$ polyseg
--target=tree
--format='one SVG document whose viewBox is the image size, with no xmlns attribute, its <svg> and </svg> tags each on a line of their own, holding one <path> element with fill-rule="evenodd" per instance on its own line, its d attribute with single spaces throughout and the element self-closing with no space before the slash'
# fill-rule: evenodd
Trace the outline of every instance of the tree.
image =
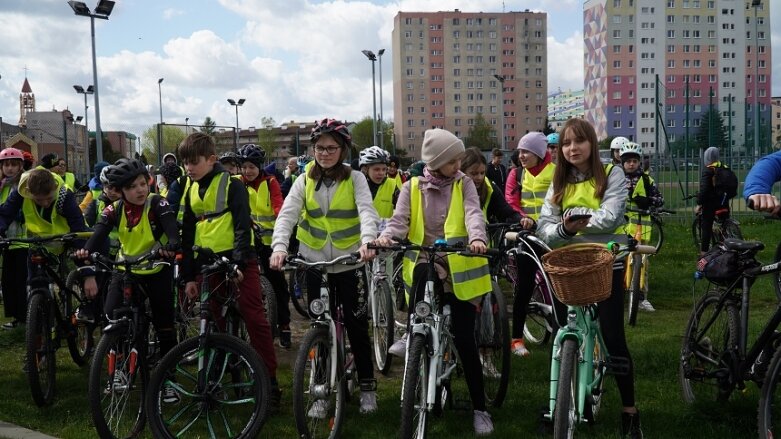
<svg viewBox="0 0 781 439">
<path fill-rule="evenodd" d="M 272 131 L 276 124 L 275 120 L 271 117 L 262 117 L 261 120 L 260 129 L 257 130 L 258 144 L 266 153 L 267 160 L 271 158 L 276 144 L 276 134 Z"/>
<path fill-rule="evenodd" d="M 468 147 L 477 147 L 482 150 L 491 150 L 499 147 L 495 130 L 485 119 L 481 113 L 478 113 L 475 119 L 474 124 L 470 129 L 468 134 L 464 141 L 465 145 Z"/>
<path fill-rule="evenodd" d="M 103 132 L 102 139 L 102 146 L 103 160 L 109 163 L 114 163 L 117 159 L 124 157 L 119 153 L 114 151 L 112 145 L 105 134 Z M 90 163 L 95 163 L 97 159 L 96 158 L 96 151 L 97 151 L 95 138 L 90 138 L 89 155 L 89 159 Z"/>
<path fill-rule="evenodd" d="M 719 147 L 723 150 L 728 147 L 729 143 L 728 132 L 721 115 L 717 108 L 711 108 L 705 112 L 701 118 L 700 128 L 696 133 L 693 142 L 697 147 L 703 150 L 711 146 Z"/>
<path fill-rule="evenodd" d="M 548 118 L 546 116 L 545 123 L 545 127 L 542 132 L 547 136 L 548 135 L 555 132 L 557 131 L 551 127 L 553 126 L 551 126 Z"/>
<path fill-rule="evenodd" d="M 371 116 L 366 116 L 354 125 L 351 131 L 352 142 L 355 150 L 359 151 L 367 147 L 374 145 L 374 137 L 372 132 L 373 126 Z M 393 151 L 393 122 L 379 121 L 377 127 L 378 135 L 377 146 L 382 144 L 387 151 Z M 381 143 L 379 135 L 383 136 Z"/>
<path fill-rule="evenodd" d="M 202 126 L 200 131 L 211 136 L 215 135 L 216 127 L 216 122 L 208 116 L 207 116 L 204 121 L 203 120 Z"/>
<path fill-rule="evenodd" d="M 158 138 L 157 123 L 146 130 L 142 135 L 142 146 L 143 154 L 150 163 L 154 164 L 159 162 L 163 155 L 170 152 L 175 154 L 177 146 L 185 139 L 185 132 L 179 127 L 166 125 L 162 125 L 162 147 L 160 150 L 158 159 Z"/>
</svg>

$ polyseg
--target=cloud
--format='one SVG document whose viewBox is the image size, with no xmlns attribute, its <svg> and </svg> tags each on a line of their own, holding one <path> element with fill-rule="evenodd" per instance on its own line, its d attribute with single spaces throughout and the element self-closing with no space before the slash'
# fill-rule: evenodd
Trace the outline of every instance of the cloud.
<svg viewBox="0 0 781 439">
<path fill-rule="evenodd" d="M 163 11 L 163 17 L 164 19 L 169 20 L 177 16 L 179 16 L 184 15 L 185 11 L 178 9 L 172 8 L 168 8 Z"/>
<path fill-rule="evenodd" d="M 580 31 L 576 31 L 572 35 L 562 42 L 557 41 L 554 37 L 549 35 L 547 39 L 548 69 L 548 91 L 549 93 L 560 88 L 563 90 L 579 90 L 584 88 L 583 43 L 583 36 Z"/>
</svg>

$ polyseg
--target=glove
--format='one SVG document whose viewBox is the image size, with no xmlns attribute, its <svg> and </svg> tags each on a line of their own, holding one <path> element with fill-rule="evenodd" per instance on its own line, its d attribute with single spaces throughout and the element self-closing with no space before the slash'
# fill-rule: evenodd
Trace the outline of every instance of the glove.
<svg viewBox="0 0 781 439">
<path fill-rule="evenodd" d="M 651 205 L 651 199 L 647 197 L 643 196 L 637 196 L 632 200 L 638 207 L 639 208 L 643 210 L 647 210 Z"/>
</svg>

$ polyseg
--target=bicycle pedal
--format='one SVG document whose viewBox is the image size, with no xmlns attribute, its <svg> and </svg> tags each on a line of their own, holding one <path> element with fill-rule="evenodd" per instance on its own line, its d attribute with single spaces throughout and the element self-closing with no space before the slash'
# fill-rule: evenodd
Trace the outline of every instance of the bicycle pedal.
<svg viewBox="0 0 781 439">
<path fill-rule="evenodd" d="M 605 373 L 611 375 L 621 376 L 630 374 L 630 360 L 626 357 L 611 356 L 607 360 L 605 365 L 606 369 Z"/>
</svg>

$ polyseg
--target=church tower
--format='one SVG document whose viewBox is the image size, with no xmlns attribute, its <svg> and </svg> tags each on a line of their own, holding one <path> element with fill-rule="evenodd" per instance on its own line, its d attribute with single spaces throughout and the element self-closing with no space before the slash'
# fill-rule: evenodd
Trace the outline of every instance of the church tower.
<svg viewBox="0 0 781 439">
<path fill-rule="evenodd" d="M 35 111 L 35 97 L 33 93 L 26 76 L 24 82 L 20 95 L 20 117 L 18 125 L 21 127 L 27 127 L 27 117 L 28 113 Z"/>
</svg>

